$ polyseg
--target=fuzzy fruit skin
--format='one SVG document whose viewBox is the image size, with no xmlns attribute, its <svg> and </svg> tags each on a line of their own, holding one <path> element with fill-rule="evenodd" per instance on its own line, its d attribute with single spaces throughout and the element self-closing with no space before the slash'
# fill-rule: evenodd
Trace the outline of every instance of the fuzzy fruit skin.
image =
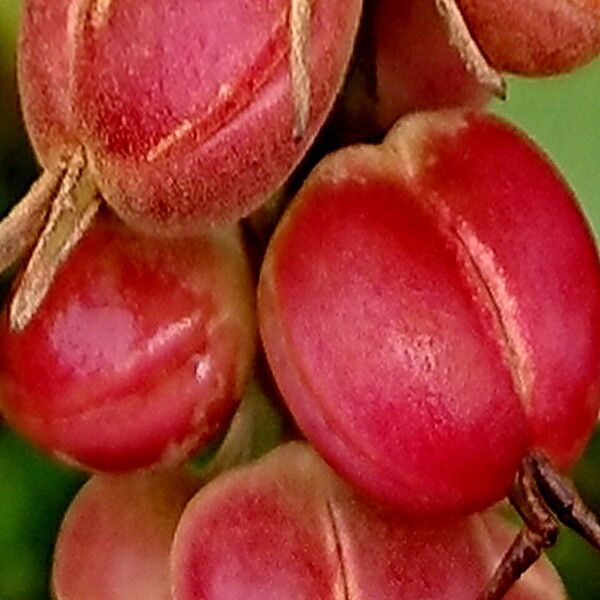
<svg viewBox="0 0 600 600">
<path fill-rule="evenodd" d="M 46 3 L 41 0 L 30 0 L 23 2 L 17 66 L 19 89 L 26 126 L 37 157 L 45 168 L 53 168 L 61 158 L 76 142 L 72 134 L 70 125 L 71 111 L 66 92 L 69 88 L 69 53 L 64 34 L 69 18 L 69 10 L 72 0 L 56 0 L 51 3 Z"/>
<path fill-rule="evenodd" d="M 323 600 L 336 597 L 334 591 L 342 592 L 342 572 L 336 556 L 335 537 L 323 499 L 318 492 L 322 487 L 322 472 L 313 468 L 320 459 L 309 453 L 309 459 L 288 450 L 289 445 L 278 449 L 249 466 L 228 471 L 203 488 L 190 502 L 179 523 L 172 546 L 171 563 L 173 600 L 236 600 L 242 598 L 250 600 L 293 600 L 308 599 Z"/>
<path fill-rule="evenodd" d="M 360 15 L 361 0 L 319 0 L 311 2 L 312 15 L 308 56 L 311 87 L 309 120 L 305 134 L 299 142 L 293 138 L 294 110 L 289 61 L 289 0 L 229 1 L 225 11 L 221 0 L 190 2 L 182 0 L 114 0 L 107 4 L 90 0 L 49 3 L 42 0 L 29 0 L 25 3 L 19 57 L 19 76 L 24 116 L 36 151 L 43 166 L 51 169 L 60 154 L 74 143 L 84 144 L 95 179 L 105 199 L 129 225 L 162 235 L 193 231 L 212 222 L 233 222 L 257 207 L 283 182 L 305 152 L 329 112 L 347 66 Z"/>
<path fill-rule="evenodd" d="M 468 512 L 487 506 L 508 494 L 520 461 L 532 447 L 544 451 L 559 468 L 567 468 L 580 455 L 593 428 L 600 403 L 600 268 L 593 240 L 570 190 L 541 152 L 518 131 L 492 116 L 458 111 L 414 115 L 399 122 L 381 146 L 355 146 L 329 156 L 313 172 L 280 223 L 267 252 L 259 286 L 259 323 L 270 366 L 285 399 L 306 436 L 337 471 L 363 492 L 412 514 Z"/>
<path fill-rule="evenodd" d="M 492 65 L 499 70 L 528 75 L 549 75 L 571 70 L 593 59 L 600 51 L 600 1 L 594 0 L 456 0 L 474 38 Z"/>
<path fill-rule="evenodd" d="M 435 0 L 380 0 L 376 5 L 373 26 L 373 38 L 375 42 L 376 82 L 377 89 L 376 120 L 384 130 L 389 129 L 398 118 L 410 112 L 462 106 L 475 108 L 482 107 L 491 99 L 491 94 L 467 69 L 457 50 L 450 43 L 448 29 L 435 6 Z"/>
<path fill-rule="evenodd" d="M 307 444 L 293 443 L 278 448 L 252 465 L 234 470 L 220 477 L 198 492 L 185 509 L 175 534 L 171 558 L 173 600 L 336 600 L 342 598 L 369 600 L 473 600 L 483 588 L 501 554 L 509 547 L 509 529 L 495 514 L 476 515 L 442 524 L 417 525 L 358 498 L 328 468 Z M 564 590 L 548 561 L 544 559 L 506 596 L 511 600 L 561 600 L 565 598 Z M 538 581 L 543 581 L 543 587 L 535 589 Z"/>
<path fill-rule="evenodd" d="M 80 490 L 66 513 L 56 542 L 52 575 L 52 587 L 55 600 L 130 600 L 134 598 L 149 600 L 170 600 L 169 554 L 174 533 L 184 507 L 200 486 L 196 479 L 183 470 L 160 472 L 145 471 L 131 475 L 95 475 Z"/>
<path fill-rule="evenodd" d="M 115 218 L 103 213 L 59 271 L 48 295 L 29 325 L 19 333 L 9 332 L 6 310 L 0 324 L 0 405 L 8 421 L 38 445 L 60 457 L 91 469 L 124 471 L 158 463 L 166 465 L 181 461 L 210 441 L 223 428 L 237 405 L 250 371 L 253 356 L 255 332 L 252 285 L 247 259 L 236 228 L 212 232 L 202 237 L 177 240 L 160 240 L 133 233 Z"/>
</svg>

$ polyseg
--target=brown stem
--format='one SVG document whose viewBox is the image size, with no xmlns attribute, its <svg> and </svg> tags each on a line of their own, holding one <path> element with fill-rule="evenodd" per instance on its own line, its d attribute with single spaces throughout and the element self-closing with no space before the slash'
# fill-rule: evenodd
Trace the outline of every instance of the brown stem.
<svg viewBox="0 0 600 600">
<path fill-rule="evenodd" d="M 570 480 L 561 474 L 554 468 L 546 457 L 538 452 L 534 452 L 530 458 L 534 476 L 547 504 L 562 523 L 575 531 L 596 548 L 600 550 L 600 524 L 597 518 L 585 504 Z"/>
<path fill-rule="evenodd" d="M 52 199 L 55 195 L 64 177 L 66 170 L 66 165 L 62 164 L 55 170 L 47 170 L 35 181 L 29 191 L 0 223 L 0 271 L 4 271 L 20 258 L 37 240 Z"/>
<path fill-rule="evenodd" d="M 14 296 L 10 308 L 10 326 L 12 330 L 18 331 L 23 329 L 34 315 L 44 298 L 59 268 L 91 223 L 100 203 L 97 189 L 86 167 L 86 158 L 83 148 L 78 148 L 71 157 L 61 184 L 53 201 L 49 216 Z"/>
<path fill-rule="evenodd" d="M 539 558 L 544 549 L 553 545 L 556 541 L 559 530 L 558 522 L 547 505 L 537 485 L 531 457 L 526 457 L 518 473 L 510 496 L 511 502 L 526 524 L 501 560 L 486 588 L 477 600 L 500 600 L 525 571 Z"/>
<path fill-rule="evenodd" d="M 474 75 L 481 85 L 490 90 L 493 94 L 502 99 L 506 99 L 506 85 L 503 78 L 488 62 L 471 34 L 460 10 L 455 0 L 435 0 L 436 7 L 447 27 L 451 45 L 456 49 L 467 69 Z"/>
<path fill-rule="evenodd" d="M 510 498 L 513 505 L 524 521 L 525 526 L 502 559 L 484 592 L 480 595 L 479 600 L 500 600 L 526 569 L 535 562 L 545 548 L 552 546 L 556 541 L 558 533 L 558 520 L 577 532 L 596 548 L 600 549 L 600 524 L 597 518 L 584 503 L 570 480 L 558 472 L 541 452 L 535 451 L 526 456 L 517 475 Z"/>
<path fill-rule="evenodd" d="M 506 553 L 483 593 L 479 596 L 479 600 L 501 600 L 519 578 L 540 556 L 544 548 L 541 536 L 527 528 L 523 528 Z"/>
</svg>

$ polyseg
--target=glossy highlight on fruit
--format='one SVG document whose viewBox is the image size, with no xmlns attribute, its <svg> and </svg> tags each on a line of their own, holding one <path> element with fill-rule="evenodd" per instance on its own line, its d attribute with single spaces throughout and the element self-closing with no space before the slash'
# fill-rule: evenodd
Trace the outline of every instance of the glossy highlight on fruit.
<svg viewBox="0 0 600 600">
<path fill-rule="evenodd" d="M 359 499 L 330 470 L 306 443 L 292 443 L 278 448 L 255 463 L 223 475 L 199 491 L 185 509 L 175 534 L 171 558 L 173 600 L 337 600 L 342 598 L 349 600 L 474 600 L 482 590 L 496 562 L 510 543 L 511 528 L 492 512 L 440 524 L 416 524 Z M 507 600 L 561 600 L 566 597 L 560 581 L 547 560 L 543 558 L 506 596 Z"/>
<path fill-rule="evenodd" d="M 253 291 L 247 258 L 237 228 L 213 231 L 202 236 L 175 240 L 159 240 L 132 232 L 113 215 L 103 212 L 59 271 L 50 291 L 29 325 L 19 333 L 10 332 L 6 308 L 0 324 L 0 407 L 9 422 L 33 442 L 62 459 L 91 469 L 125 471 L 157 463 L 164 465 L 180 462 L 208 443 L 226 426 L 243 392 L 253 362 L 255 333 Z"/>
<path fill-rule="evenodd" d="M 600 402 L 600 267 L 594 242 L 573 195 L 546 157 L 518 131 L 493 116 L 461 111 L 414 114 L 399 122 L 380 146 L 355 146 L 330 155 L 314 170 L 281 221 L 268 249 L 259 286 L 259 323 L 267 356 L 280 390 L 304 433 L 332 466 L 362 492 L 415 515 L 467 512 L 486 507 L 509 493 L 520 462 L 531 449 L 543 451 L 557 468 L 568 468 L 581 453 L 593 429 Z"/>
<path fill-rule="evenodd" d="M 349 59 L 361 9 L 361 0 L 255 0 L 228 0 L 226 7 L 221 0 L 113 0 L 57 1 L 27 0 L 24 4 L 19 56 L 19 81 L 25 121 L 40 162 L 47 169 L 55 169 L 59 160 L 83 144 L 92 175 L 105 200 L 132 226 L 160 235 L 194 231 L 213 222 L 234 222 L 261 204 L 286 178 L 299 161 L 322 124 L 339 89 Z"/>
</svg>

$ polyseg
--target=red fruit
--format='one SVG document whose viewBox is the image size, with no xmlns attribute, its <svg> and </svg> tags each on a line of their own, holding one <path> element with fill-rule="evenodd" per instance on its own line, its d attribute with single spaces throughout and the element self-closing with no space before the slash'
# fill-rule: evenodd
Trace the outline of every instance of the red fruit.
<svg viewBox="0 0 600 600">
<path fill-rule="evenodd" d="M 279 386 L 300 427 L 329 463 L 362 491 L 413 514 L 464 512 L 487 506 L 508 494 L 522 458 L 533 449 L 542 450 L 558 468 L 568 467 L 580 455 L 593 428 L 600 403 L 600 266 L 592 237 L 568 187 L 542 153 L 519 132 L 494 117 L 465 112 L 451 111 L 416 115 L 399 122 L 381 146 L 356 146 L 331 155 L 312 173 L 275 232 L 263 266 L 259 290 L 259 322 L 269 362 Z"/>
<path fill-rule="evenodd" d="M 249 375 L 254 349 L 253 293 L 247 260 L 237 230 L 214 231 L 201 237 L 178 240 L 158 240 L 131 233 L 124 225 L 102 213 L 59 272 L 47 296 L 29 325 L 19 333 L 10 332 L 6 310 L 0 325 L 0 405 L 8 420 L 38 445 L 59 456 L 97 470 L 128 470 L 159 462 L 165 464 L 179 462 L 210 441 L 224 427 L 235 408 Z"/>
<path fill-rule="evenodd" d="M 532 75 L 551 74 L 570 70 L 594 58 L 600 51 L 600 1 L 594 0 L 456 0 L 474 38 L 492 65 L 499 70 Z"/>
<path fill-rule="evenodd" d="M 361 0 L 268 0 L 228 0 L 226 7 L 221 0 L 186 1 L 180 0 L 113 0 L 109 2 L 87 2 L 27 0 L 24 7 L 19 60 L 19 76 L 25 119 L 38 156 L 46 169 L 56 168 L 59 157 L 83 144 L 94 180 L 108 203 L 132 226 L 160 233 L 195 230 L 211 221 L 236 221 L 262 203 L 288 176 L 320 128 L 339 88 L 350 55 L 361 9 Z"/>
<path fill-rule="evenodd" d="M 185 505 L 198 488 L 198 483 L 185 471 L 149 473 L 144 472 L 133 475 L 95 475 L 79 492 L 65 515 L 56 544 L 52 577 L 52 587 L 56 600 L 130 600 L 137 598 L 148 600 L 165 600 L 170 598 L 169 554 L 175 529 Z"/>
<path fill-rule="evenodd" d="M 373 38 L 375 45 L 376 83 L 376 119 L 384 129 L 388 129 L 400 116 L 413 111 L 463 106 L 482 107 L 490 100 L 490 92 L 467 67 L 459 52 L 451 43 L 448 27 L 437 8 L 434 0 L 380 0 L 376 5 L 373 26 Z"/>
<path fill-rule="evenodd" d="M 494 514 L 476 515 L 447 524 L 414 526 L 395 514 L 388 513 L 357 498 L 332 473 L 306 444 L 294 443 L 277 449 L 253 465 L 238 469 L 218 478 L 199 492 L 185 509 L 175 535 L 171 557 L 173 600 L 334 600 L 340 598 L 368 600 L 474 600 L 485 585 L 495 563 L 509 544 L 506 534 L 511 530 Z M 543 560 L 506 597 L 513 600 L 565 599 L 564 590 L 548 562 Z"/>
</svg>

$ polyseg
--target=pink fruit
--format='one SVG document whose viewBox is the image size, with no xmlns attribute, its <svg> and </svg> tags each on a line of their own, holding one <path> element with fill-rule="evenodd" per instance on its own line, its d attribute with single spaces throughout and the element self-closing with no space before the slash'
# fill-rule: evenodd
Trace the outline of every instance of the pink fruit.
<svg viewBox="0 0 600 600">
<path fill-rule="evenodd" d="M 435 0 L 380 0 L 376 5 L 373 26 L 373 38 L 375 45 L 376 83 L 376 120 L 386 130 L 401 116 L 407 113 L 422 110 L 463 106 L 482 107 L 488 102 L 491 96 L 490 92 L 467 67 L 457 49 L 451 44 L 449 30 L 436 6 Z"/>
<path fill-rule="evenodd" d="M 570 70 L 594 58 L 600 51 L 600 2 L 596 0 L 456 0 L 476 41 L 492 65 L 499 70 L 532 75 L 551 74 Z"/>
<path fill-rule="evenodd" d="M 326 466 L 306 444 L 294 443 L 277 449 L 256 463 L 221 476 L 200 491 L 186 507 L 176 531 L 171 558 L 173 600 L 331 600 L 342 598 L 368 600 L 474 600 L 485 585 L 497 560 L 508 546 L 506 536 L 510 529 L 494 514 L 475 515 L 445 524 L 413 525 L 397 515 L 368 504 L 355 496 Z M 511 600 L 565 599 L 564 590 L 548 562 L 543 560 L 506 596 Z"/>
<path fill-rule="evenodd" d="M 41 307 L 24 331 L 10 332 L 6 310 L 0 324 L 0 405 L 7 419 L 36 444 L 62 458 L 90 468 L 104 470 L 128 470 L 155 463 L 170 464 L 181 461 L 210 441 L 223 429 L 234 410 L 249 375 L 254 347 L 253 292 L 247 260 L 237 230 L 216 230 L 201 237 L 176 240 L 159 240 L 132 233 L 114 218 L 103 213 L 60 270 Z"/>
<path fill-rule="evenodd" d="M 47 170 L 56 168 L 58 159 L 82 144 L 94 179 L 105 199 L 130 225 L 162 234 L 194 230 L 213 221 L 235 221 L 261 204 L 285 179 L 301 158 L 323 122 L 341 85 L 359 20 L 361 1 L 239 0 L 194 2 L 179 0 L 46 1 L 28 0 L 24 6 L 19 59 L 19 79 L 26 122 L 39 159 Z"/>
<path fill-rule="evenodd" d="M 304 433 L 336 470 L 365 493 L 414 514 L 465 512 L 485 507 L 508 494 L 522 459 L 533 449 L 544 452 L 558 468 L 566 468 L 579 457 L 594 426 L 600 402 L 600 268 L 595 245 L 571 191 L 542 153 L 518 131 L 492 116 L 458 111 L 416 114 L 399 122 L 381 146 L 354 146 L 327 157 L 311 175 L 275 231 L 263 266 L 259 290 L 259 323 L 268 358 L 279 387 Z"/>
<path fill-rule="evenodd" d="M 198 488 L 198 483 L 185 471 L 151 473 L 145 472 L 133 475 L 95 475 L 78 493 L 65 516 L 56 544 L 52 578 L 52 587 L 56 600 L 130 600 L 137 598 L 148 600 L 169 600 L 170 594 L 169 556 L 175 529 L 186 503 Z"/>
</svg>

